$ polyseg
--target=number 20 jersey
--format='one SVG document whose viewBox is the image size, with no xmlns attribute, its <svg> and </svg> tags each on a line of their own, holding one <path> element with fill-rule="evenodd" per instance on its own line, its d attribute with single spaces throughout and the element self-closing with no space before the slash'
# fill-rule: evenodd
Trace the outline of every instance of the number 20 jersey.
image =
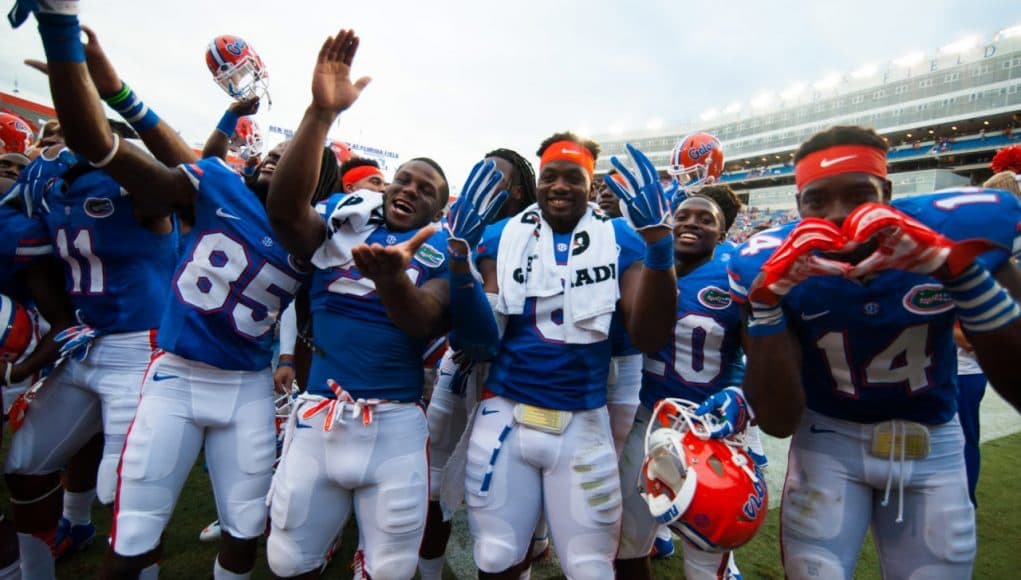
<svg viewBox="0 0 1021 580">
<path fill-rule="evenodd" d="M 938 280 L 928 276 L 889 269 L 862 283 L 834 276 L 815 276 L 795 286 L 782 302 L 786 319 L 799 339 L 802 353 L 802 377 L 808 408 L 832 417 L 869 424 L 896 418 L 931 424 L 944 424 L 956 414 L 956 348 L 951 334 L 956 316 L 954 304 Z M 980 256 L 977 261 L 994 273 L 1021 245 L 1021 206 L 1011 194 L 1002 191 L 968 188 L 896 200 L 893 206 L 955 241 L 981 236 L 1003 247 Z M 759 233 L 739 248 L 730 262 L 731 290 L 736 300 L 743 301 L 762 264 L 796 226 L 797 222 Z"/>
<path fill-rule="evenodd" d="M 139 224 L 134 216 L 132 197 L 103 171 L 79 165 L 85 172 L 67 182 L 64 188 L 59 180 L 46 191 L 47 210 L 44 217 L 55 250 L 64 262 L 65 284 L 79 320 L 104 334 L 141 331 L 158 327 L 168 297 L 167 288 L 178 257 L 178 236 L 176 228 L 169 234 L 156 234 Z"/>
<path fill-rule="evenodd" d="M 180 166 L 196 189 L 194 225 L 169 288 L 171 297 L 156 339 L 160 348 L 191 360 L 201 362 L 226 370 L 260 371 L 271 365 L 273 329 L 280 313 L 290 302 L 306 275 L 274 238 L 265 209 L 257 196 L 245 186 L 241 177 L 215 157 Z"/>
<path fill-rule="evenodd" d="M 681 398 L 700 403 L 708 396 L 730 386 L 740 386 L 744 375 L 743 353 L 741 347 L 741 319 L 740 306 L 731 299 L 728 288 L 727 262 L 730 255 L 718 252 L 713 259 L 678 279 L 678 304 L 674 338 L 667 347 L 648 355 L 644 359 L 640 400 L 647 409 L 652 410 L 658 400 L 669 397 Z"/>
</svg>

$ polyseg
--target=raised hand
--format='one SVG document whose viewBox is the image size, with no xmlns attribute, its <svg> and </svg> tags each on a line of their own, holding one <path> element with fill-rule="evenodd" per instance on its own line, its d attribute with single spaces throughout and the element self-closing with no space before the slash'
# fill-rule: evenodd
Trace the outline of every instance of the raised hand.
<svg viewBox="0 0 1021 580">
<path fill-rule="evenodd" d="M 724 438 L 734 434 L 743 432 L 747 428 L 750 416 L 743 392 L 738 387 L 729 387 L 708 397 L 693 413 L 698 416 L 703 416 L 713 412 L 720 420 L 716 422 L 711 422 L 710 437 L 715 438 Z"/>
<path fill-rule="evenodd" d="M 837 252 L 843 250 L 845 242 L 844 236 L 834 223 L 821 218 L 805 218 L 791 232 L 786 239 L 763 265 L 750 290 L 749 297 L 754 307 L 756 303 L 767 306 L 776 306 L 785 295 L 795 286 L 809 277 L 820 275 L 846 276 L 853 268 L 850 264 L 822 257 L 818 252 Z"/>
<path fill-rule="evenodd" d="M 371 245 L 362 244 L 351 249 L 351 253 L 356 265 L 363 276 L 378 284 L 396 276 L 402 276 L 416 253 L 429 237 L 433 235 L 437 229 L 433 226 L 427 226 L 418 231 L 412 238 L 400 244 L 389 246 L 383 246 L 377 243 Z"/>
<path fill-rule="evenodd" d="M 361 92 L 371 81 L 371 77 L 362 77 L 352 83 L 350 74 L 351 66 L 359 45 L 359 39 L 353 31 L 342 29 L 333 37 L 328 37 L 321 47 L 313 76 L 312 90 L 313 94 L 313 106 L 322 110 L 336 115 L 350 107 L 358 98 Z"/>
<path fill-rule="evenodd" d="M 876 203 L 867 203 L 856 208 L 843 223 L 843 232 L 851 244 L 863 244 L 873 240 L 878 244 L 874 252 L 856 265 L 850 272 L 851 276 L 858 277 L 889 269 L 894 269 L 929 275 L 942 271 L 951 278 L 963 272 L 978 255 L 996 247 L 991 241 L 980 239 L 955 242 L 934 231 L 920 222 L 890 206 Z"/>
<path fill-rule="evenodd" d="M 254 96 L 246 99 L 239 99 L 234 101 L 228 106 L 228 110 L 240 117 L 248 116 L 256 114 L 259 109 L 261 101 L 258 96 Z"/>
<path fill-rule="evenodd" d="M 623 215 L 636 231 L 659 227 L 672 228 L 673 219 L 669 201 L 666 197 L 654 165 L 641 151 L 627 143 L 626 147 L 633 164 L 637 171 L 637 175 L 625 167 L 615 156 L 611 158 L 611 163 L 628 183 L 626 188 L 608 175 L 603 178 L 606 184 L 624 203 L 622 210 Z"/>
<path fill-rule="evenodd" d="M 469 249 L 475 248 L 481 240 L 485 226 L 493 222 L 508 197 L 507 190 L 496 192 L 497 186 L 504 176 L 497 170 L 494 162 L 484 160 L 477 163 L 473 168 L 457 201 L 451 206 L 446 225 L 451 241 L 463 241 Z"/>
</svg>

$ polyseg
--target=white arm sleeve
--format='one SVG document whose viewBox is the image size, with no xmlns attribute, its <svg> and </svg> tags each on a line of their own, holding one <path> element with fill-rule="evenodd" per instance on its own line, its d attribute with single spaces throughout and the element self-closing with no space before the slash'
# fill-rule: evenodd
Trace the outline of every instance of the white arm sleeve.
<svg viewBox="0 0 1021 580">
<path fill-rule="evenodd" d="M 297 338 L 297 326 L 295 304 L 293 300 L 281 315 L 279 321 L 279 336 L 280 344 L 279 355 L 284 355 L 293 356 L 295 351 L 295 346 Z"/>
</svg>

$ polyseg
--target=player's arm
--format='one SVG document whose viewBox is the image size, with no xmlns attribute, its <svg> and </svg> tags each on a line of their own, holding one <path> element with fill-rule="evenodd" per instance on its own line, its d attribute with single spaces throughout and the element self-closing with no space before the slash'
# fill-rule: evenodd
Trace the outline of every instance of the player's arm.
<svg viewBox="0 0 1021 580">
<path fill-rule="evenodd" d="M 270 222 L 279 241 L 293 256 L 308 260 L 325 238 L 326 226 L 311 204 L 319 174 L 323 147 L 328 131 L 340 114 L 354 103 L 370 80 L 367 76 L 352 82 L 350 76 L 350 68 L 360 41 L 353 31 L 340 30 L 335 37 L 329 37 L 322 45 L 314 71 L 312 87 L 313 98 L 288 146 L 278 164 L 270 186 L 266 204 Z"/>
<path fill-rule="evenodd" d="M 624 271 L 621 281 L 621 299 L 620 304 L 625 325 L 634 345 L 643 352 L 650 353 L 660 350 L 673 338 L 675 319 L 670 313 L 675 313 L 677 308 L 677 281 L 672 259 L 667 267 L 658 269 L 656 262 L 650 261 L 647 249 L 646 264 L 634 263 Z M 645 240 L 648 249 L 669 244 L 672 258 L 673 237 L 667 228 L 651 228 L 639 232 Z"/>
<path fill-rule="evenodd" d="M 233 101 L 229 106 L 216 127 L 207 139 L 201 154 L 201 158 L 216 157 L 226 161 L 229 148 L 229 140 L 234 133 L 238 122 L 241 117 L 255 114 L 258 110 L 260 103 L 258 96 L 250 99 Z"/>
<path fill-rule="evenodd" d="M 428 226 L 418 231 L 411 239 L 401 244 L 385 247 L 379 244 L 363 244 L 352 249 L 352 256 L 361 274 L 374 282 L 377 292 L 388 316 L 395 325 L 410 336 L 418 338 L 432 338 L 446 333 L 449 329 L 449 289 L 448 280 L 441 278 L 430 279 L 420 287 L 416 286 L 407 275 L 406 270 L 416 252 L 435 231 L 434 226 Z"/>
<path fill-rule="evenodd" d="M 805 397 L 801 376 L 801 355 L 800 346 L 792 330 L 788 328 L 775 334 L 763 336 L 751 336 L 747 331 L 747 315 L 742 330 L 742 341 L 747 358 L 746 369 L 742 389 L 761 429 L 771 435 L 778 437 L 789 437 L 797 428 L 805 407 Z"/>
<path fill-rule="evenodd" d="M 73 323 L 73 308 L 67 294 L 64 290 L 64 278 L 63 265 L 57 258 L 49 257 L 37 261 L 19 273 L 19 278 L 25 285 L 38 311 L 50 326 L 49 332 L 43 336 L 33 352 L 26 358 L 11 369 L 11 383 L 18 383 L 38 372 L 56 360 L 59 346 L 52 338 Z"/>
<path fill-rule="evenodd" d="M 135 214 L 142 219 L 169 216 L 173 206 L 189 206 L 195 198 L 195 190 L 186 176 L 180 171 L 172 170 L 129 143 L 123 143 L 112 132 L 106 120 L 98 93 L 87 68 L 77 20 L 65 21 L 50 27 L 42 35 L 48 58 L 49 82 L 55 108 L 68 146 L 95 166 L 101 168 L 135 196 Z"/>
<path fill-rule="evenodd" d="M 994 329 L 987 331 L 975 330 L 975 326 L 967 323 L 962 317 L 961 327 L 972 346 L 981 367 L 989 381 L 999 394 L 1021 412 L 1021 375 L 1017 368 L 1017 360 L 1021 352 L 1021 317 L 1015 315 L 1013 320 Z M 996 281 L 1015 304 L 1010 307 L 1016 311 L 1021 300 L 1021 270 L 1015 262 L 1008 260 L 996 270 L 994 277 Z"/>
</svg>

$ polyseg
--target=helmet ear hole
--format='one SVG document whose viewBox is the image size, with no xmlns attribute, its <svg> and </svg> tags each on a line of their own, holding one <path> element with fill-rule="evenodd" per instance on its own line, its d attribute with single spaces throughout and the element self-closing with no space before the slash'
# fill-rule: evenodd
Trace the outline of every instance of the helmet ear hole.
<svg viewBox="0 0 1021 580">
<path fill-rule="evenodd" d="M 717 455 L 713 454 L 708 459 L 708 464 L 715 474 L 719 477 L 724 477 L 724 466 L 722 462 Z"/>
</svg>

